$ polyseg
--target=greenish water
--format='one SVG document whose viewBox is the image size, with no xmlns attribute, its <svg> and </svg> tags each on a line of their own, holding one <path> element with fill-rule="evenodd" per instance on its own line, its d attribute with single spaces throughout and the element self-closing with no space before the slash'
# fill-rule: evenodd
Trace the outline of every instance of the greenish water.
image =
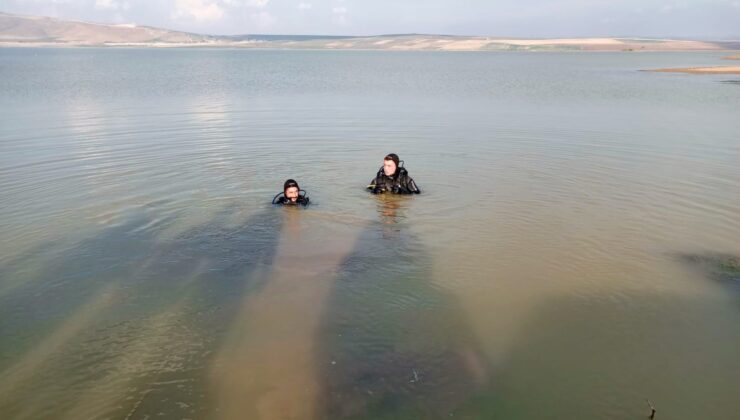
<svg viewBox="0 0 740 420">
<path fill-rule="evenodd" d="M 731 77 L 639 72 L 650 68 L 722 65 L 720 53 L 486 53 L 97 49 L 0 49 L 0 409 L 3 418 L 318 418 L 499 418 L 503 419 L 646 418 L 651 400 L 662 419 L 733 419 L 740 410 L 740 275 L 737 263 L 740 252 L 740 90 Z M 387 152 L 397 152 L 424 193 L 413 197 L 375 197 L 363 191 Z M 270 201 L 288 177 L 297 179 L 314 203 L 306 210 L 272 208 Z"/>
</svg>

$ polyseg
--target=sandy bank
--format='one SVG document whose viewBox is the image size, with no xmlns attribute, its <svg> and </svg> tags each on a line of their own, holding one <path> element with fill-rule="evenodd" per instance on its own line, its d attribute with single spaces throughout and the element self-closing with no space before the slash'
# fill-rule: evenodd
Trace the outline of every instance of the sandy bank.
<svg viewBox="0 0 740 420">
<path fill-rule="evenodd" d="M 668 72 L 679 73 L 702 74 L 740 74 L 740 66 L 721 66 L 717 67 L 705 67 L 683 68 L 671 68 L 661 69 L 647 70 L 654 72 Z"/>
<path fill-rule="evenodd" d="M 625 43 L 620 40 L 612 38 L 573 38 L 569 39 L 493 39 L 489 42 L 496 43 L 507 44 L 511 45 L 530 46 L 557 45 L 622 45 Z"/>
</svg>

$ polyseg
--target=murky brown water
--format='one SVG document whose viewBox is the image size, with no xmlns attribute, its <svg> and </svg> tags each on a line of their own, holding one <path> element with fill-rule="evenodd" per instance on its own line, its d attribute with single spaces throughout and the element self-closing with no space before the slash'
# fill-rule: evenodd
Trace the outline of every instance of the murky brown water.
<svg viewBox="0 0 740 420">
<path fill-rule="evenodd" d="M 734 418 L 740 407 L 735 394 L 740 384 L 740 121 L 736 116 L 740 91 L 723 77 L 644 73 L 637 69 L 714 65 L 722 55 L 713 53 L 493 54 L 202 50 L 0 49 L 0 410 L 5 418 L 248 418 L 252 419 L 395 418 L 644 418 L 650 413 L 646 398 L 656 406 L 658 419 Z M 413 197 L 374 197 L 363 191 L 387 152 L 398 152 L 424 193 Z M 309 209 L 274 209 L 268 202 L 290 176 L 310 192 Z"/>
</svg>

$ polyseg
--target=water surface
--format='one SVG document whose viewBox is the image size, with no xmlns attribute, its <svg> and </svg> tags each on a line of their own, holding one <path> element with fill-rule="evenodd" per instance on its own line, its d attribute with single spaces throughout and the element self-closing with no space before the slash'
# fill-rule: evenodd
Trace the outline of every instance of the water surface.
<svg viewBox="0 0 740 420">
<path fill-rule="evenodd" d="M 639 418 L 648 414 L 647 398 L 657 407 L 659 419 L 732 418 L 740 409 L 735 393 L 740 386 L 740 288 L 736 271 L 712 268 L 740 254 L 740 90 L 725 77 L 648 73 L 640 69 L 718 65 L 721 53 L 482 53 L 101 49 L 0 49 L 0 382 L 0 408 L 5 418 L 508 418 Z M 398 153 L 424 193 L 413 197 L 373 197 L 363 190 L 388 152 Z M 271 208 L 270 200 L 289 176 L 309 192 L 313 205 L 305 210 Z"/>
</svg>

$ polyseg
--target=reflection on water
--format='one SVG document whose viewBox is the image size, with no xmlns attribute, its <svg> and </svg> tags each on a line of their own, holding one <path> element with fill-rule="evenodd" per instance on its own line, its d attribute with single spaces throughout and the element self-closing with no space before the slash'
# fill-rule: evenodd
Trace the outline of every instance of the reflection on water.
<svg viewBox="0 0 740 420">
<path fill-rule="evenodd" d="M 409 197 L 386 194 L 377 195 L 377 203 L 378 213 L 382 227 L 383 237 L 389 239 L 399 235 L 401 231 L 400 222 L 403 222 L 406 216 L 404 207 L 405 201 L 410 199 Z"/>
<path fill-rule="evenodd" d="M 646 397 L 655 404 L 659 415 L 674 419 L 733 418 L 740 408 L 733 393 L 740 385 L 737 351 L 740 346 L 737 257 L 740 253 L 740 122 L 736 114 L 738 90 L 718 77 L 645 73 L 637 69 L 714 65 L 719 53 L 630 54 L 460 54 L 375 52 L 87 49 L 72 50 L 0 49 L 0 334 L 0 410 L 3 418 L 441 418 L 637 418 L 647 415 Z M 362 189 L 388 151 L 398 152 L 425 190 L 419 197 L 373 196 Z M 274 208 L 268 203 L 288 176 L 312 193 L 309 209 Z"/>
</svg>

